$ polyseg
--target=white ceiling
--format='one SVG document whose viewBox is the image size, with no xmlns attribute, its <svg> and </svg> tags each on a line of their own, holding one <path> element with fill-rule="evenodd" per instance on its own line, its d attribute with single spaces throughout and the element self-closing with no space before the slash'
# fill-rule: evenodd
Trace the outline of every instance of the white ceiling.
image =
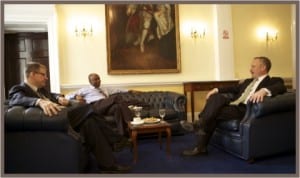
<svg viewBox="0 0 300 178">
<path fill-rule="evenodd" d="M 5 4 L 4 7 L 4 27 L 5 33 L 10 32 L 47 32 L 47 25 L 49 18 L 53 13 L 53 10 L 55 5 L 51 5 L 47 4 L 46 5 L 36 4 Z"/>
</svg>

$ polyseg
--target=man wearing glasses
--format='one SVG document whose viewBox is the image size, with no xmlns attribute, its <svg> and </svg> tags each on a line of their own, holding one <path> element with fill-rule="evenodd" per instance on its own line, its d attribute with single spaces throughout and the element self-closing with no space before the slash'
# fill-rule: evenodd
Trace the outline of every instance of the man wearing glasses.
<svg viewBox="0 0 300 178">
<path fill-rule="evenodd" d="M 14 86 L 10 89 L 9 94 L 9 106 L 39 107 L 42 109 L 45 115 L 52 116 L 59 114 L 61 110 L 70 104 L 69 100 L 65 99 L 63 95 L 52 93 L 45 89 L 46 83 L 48 79 L 47 75 L 47 67 L 39 63 L 29 63 L 25 71 L 26 79 L 24 83 Z M 101 172 L 106 173 L 115 173 L 128 172 L 131 168 L 128 166 L 117 165 L 114 158 L 112 146 L 115 144 L 123 143 L 123 140 L 128 140 L 113 131 L 104 123 L 102 119 L 94 115 L 94 117 L 90 117 L 84 118 L 84 122 L 81 123 L 79 127 L 80 139 L 81 139 L 83 148 L 85 149 L 87 153 L 92 152 L 96 159 Z M 68 112 L 75 107 L 68 107 L 67 113 Z M 72 121 L 73 117 L 69 117 L 69 120 Z"/>
</svg>

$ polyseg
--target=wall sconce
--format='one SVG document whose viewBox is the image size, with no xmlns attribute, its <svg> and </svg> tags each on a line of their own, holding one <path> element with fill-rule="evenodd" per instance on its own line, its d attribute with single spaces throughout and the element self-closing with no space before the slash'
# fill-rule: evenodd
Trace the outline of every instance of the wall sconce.
<svg viewBox="0 0 300 178">
<path fill-rule="evenodd" d="M 191 38 L 195 40 L 198 38 L 203 39 L 205 36 L 205 29 L 203 29 L 200 31 L 197 30 L 193 28 L 191 30 Z"/>
<path fill-rule="evenodd" d="M 276 31 L 271 31 L 273 32 L 270 31 L 266 31 L 266 41 L 267 43 L 270 42 L 277 40 L 278 36 L 278 32 Z"/>
<path fill-rule="evenodd" d="M 76 25 L 75 29 L 75 33 L 77 37 L 81 37 L 80 36 L 84 37 L 84 38 L 88 36 L 92 36 L 93 34 L 93 29 L 91 24 L 90 28 L 91 29 L 89 29 L 84 26 L 80 28 L 79 29 Z"/>
<path fill-rule="evenodd" d="M 278 38 L 278 30 L 276 28 L 265 26 L 261 26 L 263 27 L 258 27 L 257 30 L 257 35 L 259 39 L 264 40 L 265 40 L 267 47 L 268 47 L 270 43 L 276 41 Z"/>
</svg>

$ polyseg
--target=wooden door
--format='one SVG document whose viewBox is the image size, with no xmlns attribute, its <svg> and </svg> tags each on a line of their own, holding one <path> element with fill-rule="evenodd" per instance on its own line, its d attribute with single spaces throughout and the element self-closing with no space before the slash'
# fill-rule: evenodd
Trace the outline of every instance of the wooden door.
<svg viewBox="0 0 300 178">
<path fill-rule="evenodd" d="M 5 67 L 5 94 L 7 99 L 9 89 L 14 85 L 18 84 L 24 81 L 24 73 L 25 65 L 29 62 L 33 61 L 35 62 L 39 62 L 45 65 L 49 69 L 48 41 L 48 35 L 46 31 L 42 33 L 23 33 L 5 34 L 5 61 L 4 59 Z M 50 92 L 50 77 L 47 84 L 47 88 Z M 49 71 L 48 72 L 48 76 L 50 76 Z"/>
</svg>

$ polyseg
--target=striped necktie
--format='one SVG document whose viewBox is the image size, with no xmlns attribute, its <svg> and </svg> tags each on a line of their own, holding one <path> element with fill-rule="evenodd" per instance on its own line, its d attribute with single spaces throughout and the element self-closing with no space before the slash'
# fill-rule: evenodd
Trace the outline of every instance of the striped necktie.
<svg viewBox="0 0 300 178">
<path fill-rule="evenodd" d="M 246 88 L 240 97 L 234 101 L 229 104 L 232 105 L 239 105 L 241 103 L 245 102 L 249 95 L 253 89 L 254 84 L 256 83 L 257 79 L 254 79 Z"/>
</svg>

